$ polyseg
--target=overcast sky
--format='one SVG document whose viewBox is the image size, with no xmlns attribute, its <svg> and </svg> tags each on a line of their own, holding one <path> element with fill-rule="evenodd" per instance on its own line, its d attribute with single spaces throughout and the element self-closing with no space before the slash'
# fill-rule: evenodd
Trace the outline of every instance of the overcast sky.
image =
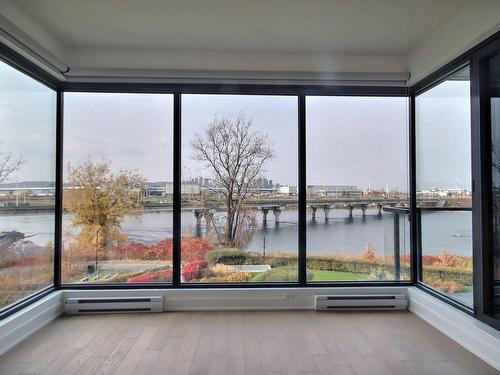
<svg viewBox="0 0 500 375">
<path fill-rule="evenodd" d="M 345 97 L 307 97 L 307 166 L 308 184 L 345 184 L 374 188 L 407 189 L 407 98 Z M 65 97 L 64 163 L 73 165 L 88 158 L 95 160 L 106 158 L 111 160 L 114 169 L 137 169 L 148 181 L 172 181 L 172 95 L 140 94 L 67 93 Z M 217 117 L 234 117 L 241 114 L 252 121 L 254 130 L 267 135 L 269 144 L 273 147 L 275 157 L 265 165 L 264 176 L 282 184 L 297 185 L 297 97 L 276 96 L 185 95 L 182 99 L 182 172 L 184 180 L 199 176 L 211 177 L 210 169 L 192 159 L 191 141 L 195 133 L 203 134 L 212 120 Z M 27 162 L 14 178 L 18 180 L 53 180 L 55 97 L 52 92 L 0 63 L 0 124 L 3 142 L 0 149 L 18 152 Z M 419 125 L 422 142 L 419 180 L 421 189 L 438 185 L 445 187 L 470 186 L 470 176 L 470 147 L 465 141 L 469 136 L 468 111 L 467 82 L 449 82 L 423 96 L 419 101 L 418 113 L 423 110 Z"/>
<path fill-rule="evenodd" d="M 446 81 L 427 91 L 416 98 L 417 138 L 417 189 L 424 189 L 436 186 L 447 188 L 457 187 L 471 189 L 471 144 L 470 121 L 470 85 L 468 81 Z"/>
<path fill-rule="evenodd" d="M 0 61 L 0 152 L 13 154 L 15 158 L 22 158 L 25 162 L 17 173 L 10 176 L 9 182 L 32 180 L 38 180 L 53 181 L 55 176 L 55 137 L 56 99 L 55 92 L 41 84 Z"/>
</svg>

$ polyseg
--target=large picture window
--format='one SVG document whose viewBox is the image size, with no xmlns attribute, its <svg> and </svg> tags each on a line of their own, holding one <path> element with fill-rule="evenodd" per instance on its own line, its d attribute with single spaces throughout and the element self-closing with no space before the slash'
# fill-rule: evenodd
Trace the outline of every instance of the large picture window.
<svg viewBox="0 0 500 375">
<path fill-rule="evenodd" d="M 298 99 L 293 96 L 195 95 L 182 95 L 182 203 L 181 282 L 221 283 L 226 282 L 298 282 L 297 247 L 298 232 L 297 185 L 298 156 L 297 147 L 298 126 L 297 121 Z"/>
<path fill-rule="evenodd" d="M 56 92 L 35 80 L 0 61 L 0 217 L 0 309 L 47 286 L 53 285 L 54 270 L 55 186 L 56 120 Z"/>
<path fill-rule="evenodd" d="M 469 68 L 467 67 L 452 75 L 442 82 L 415 97 L 416 141 L 416 187 L 418 230 L 418 249 L 421 253 L 421 276 L 424 283 L 444 293 L 463 304 L 472 306 L 472 233 L 471 152 L 470 93 Z"/>
<path fill-rule="evenodd" d="M 163 94 L 86 93 L 66 93 L 64 100 L 64 142 L 63 201 L 62 278 L 64 283 L 123 283 L 170 282 L 172 278 L 172 210 L 173 176 L 172 164 L 173 96 Z"/>
<path fill-rule="evenodd" d="M 401 97 L 307 97 L 306 105 L 307 169 L 307 256 L 308 278 L 312 281 L 376 281 L 408 279 L 410 262 L 408 212 L 408 136 L 408 99 Z"/>
</svg>

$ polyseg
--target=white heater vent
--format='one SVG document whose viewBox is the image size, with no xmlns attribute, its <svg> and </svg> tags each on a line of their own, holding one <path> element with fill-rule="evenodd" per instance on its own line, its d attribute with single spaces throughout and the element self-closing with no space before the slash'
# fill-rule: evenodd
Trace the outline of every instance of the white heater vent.
<svg viewBox="0 0 500 375">
<path fill-rule="evenodd" d="M 339 294 L 337 295 L 315 295 L 315 309 L 318 310 L 402 310 L 407 309 L 408 304 L 406 294 L 380 294 L 354 295 Z"/>
<path fill-rule="evenodd" d="M 65 300 L 65 314 L 85 314 L 108 313 L 133 313 L 156 312 L 163 312 L 163 298 L 160 296 L 154 296 L 152 297 L 115 297 L 93 298 L 69 298 Z"/>
</svg>

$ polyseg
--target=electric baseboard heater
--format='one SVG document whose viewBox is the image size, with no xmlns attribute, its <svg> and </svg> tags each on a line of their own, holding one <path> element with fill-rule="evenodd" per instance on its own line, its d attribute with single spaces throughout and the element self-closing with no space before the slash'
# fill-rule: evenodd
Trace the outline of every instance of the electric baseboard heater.
<svg viewBox="0 0 500 375">
<path fill-rule="evenodd" d="M 65 300 L 65 314 L 87 314 L 110 313 L 135 313 L 158 312 L 163 312 L 163 297 L 159 296 L 154 296 L 152 297 L 110 297 L 88 298 L 69 298 Z"/>
<path fill-rule="evenodd" d="M 315 295 L 315 309 L 323 311 L 342 310 L 405 310 L 408 306 L 407 296 L 404 294 L 371 294 L 363 295 L 340 294 L 336 295 Z"/>
</svg>

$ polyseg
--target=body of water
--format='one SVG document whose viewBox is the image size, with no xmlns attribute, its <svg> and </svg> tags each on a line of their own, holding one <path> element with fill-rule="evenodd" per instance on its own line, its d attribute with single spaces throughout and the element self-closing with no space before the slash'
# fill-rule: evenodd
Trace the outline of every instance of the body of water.
<svg viewBox="0 0 500 375">
<path fill-rule="evenodd" d="M 350 220 L 348 210 L 336 209 L 330 211 L 330 220 L 324 220 L 322 209 L 317 211 L 317 219 L 313 221 L 308 211 L 307 234 L 307 246 L 309 254 L 360 254 L 370 242 L 379 255 L 384 255 L 384 248 L 391 247 L 393 236 L 393 216 L 389 213 L 378 214 L 378 210 L 367 210 L 367 217 L 363 218 L 360 211 L 354 211 L 354 216 Z M 445 250 L 461 255 L 472 255 L 472 241 L 471 212 L 427 212 L 422 214 L 422 246 L 424 254 L 439 254 Z M 286 210 L 281 213 L 279 224 L 275 224 L 272 212 L 268 213 L 268 221 L 265 225 L 259 212 L 257 216 L 258 225 L 254 236 L 247 249 L 262 252 L 265 244 L 266 251 L 296 252 L 298 237 L 298 210 Z M 172 237 L 172 211 L 145 211 L 140 218 L 126 217 L 121 230 L 128 234 L 131 241 L 153 244 L 162 239 Z M 0 231 L 16 230 L 23 233 L 34 234 L 30 239 L 41 246 L 53 240 L 54 219 L 51 214 L 3 215 L 0 221 Z M 191 211 L 182 211 L 182 234 L 196 234 L 196 221 Z M 406 218 L 400 221 L 401 253 L 409 253 L 409 224 Z M 69 215 L 63 215 L 63 227 L 67 230 L 72 230 Z"/>
</svg>

